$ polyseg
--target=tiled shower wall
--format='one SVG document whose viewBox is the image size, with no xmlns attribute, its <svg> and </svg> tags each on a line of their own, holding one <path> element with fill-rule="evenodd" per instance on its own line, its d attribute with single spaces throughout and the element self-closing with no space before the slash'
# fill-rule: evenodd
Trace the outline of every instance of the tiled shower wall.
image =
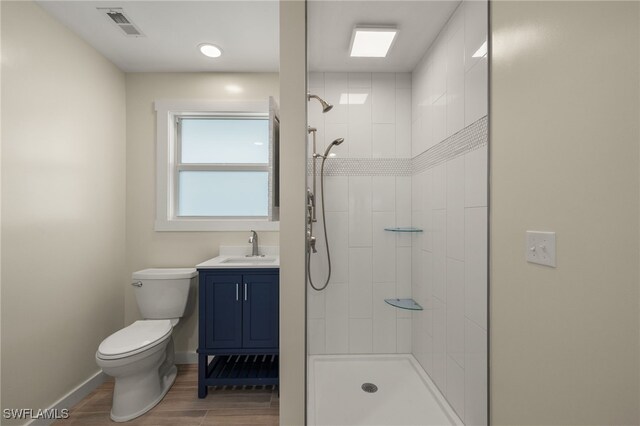
<svg viewBox="0 0 640 426">
<path fill-rule="evenodd" d="M 336 156 L 327 160 L 325 187 L 327 225 L 333 271 L 328 288 L 320 293 L 308 288 L 308 341 L 310 354 L 381 353 L 411 353 L 411 314 L 388 306 L 383 299 L 393 297 L 411 297 L 411 236 L 384 231 L 384 227 L 411 226 L 411 73 L 310 73 L 309 91 L 324 98 L 335 107 L 324 115 L 315 99 L 309 103 L 309 125 L 318 129 L 317 152 L 322 153 L 330 142 L 339 137 L 345 138 L 345 142 L 333 150 Z M 312 255 L 311 272 L 316 285 L 323 283 L 327 273 L 325 245 L 321 224 L 320 186 L 318 180 L 318 222 L 314 225 L 319 253 Z M 364 103 L 352 103 L 365 96 Z"/>
<path fill-rule="evenodd" d="M 412 347 L 414 355 L 467 425 L 487 424 L 487 117 L 487 56 L 478 51 L 487 38 L 487 3 L 480 1 L 464 1 L 458 8 L 434 44 L 413 72 L 412 111 L 412 148 L 413 160 L 412 224 L 425 230 L 423 234 L 414 235 L 412 245 L 412 297 L 426 309 L 413 314 Z"/>
</svg>

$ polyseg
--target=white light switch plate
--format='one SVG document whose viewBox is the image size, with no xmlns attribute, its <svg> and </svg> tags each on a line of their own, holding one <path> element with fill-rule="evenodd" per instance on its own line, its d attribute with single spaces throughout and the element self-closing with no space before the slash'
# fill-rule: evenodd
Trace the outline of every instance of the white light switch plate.
<svg viewBox="0 0 640 426">
<path fill-rule="evenodd" d="M 539 264 L 552 267 L 556 267 L 556 236 L 555 232 L 526 231 L 526 251 L 525 255 L 528 262 Z"/>
</svg>

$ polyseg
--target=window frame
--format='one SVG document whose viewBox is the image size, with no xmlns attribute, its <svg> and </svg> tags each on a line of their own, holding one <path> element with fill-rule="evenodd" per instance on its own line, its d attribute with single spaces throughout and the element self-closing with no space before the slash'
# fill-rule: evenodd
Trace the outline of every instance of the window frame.
<svg viewBox="0 0 640 426">
<path fill-rule="evenodd" d="M 181 163 L 179 123 L 183 118 L 214 117 L 263 118 L 269 120 L 269 101 L 156 101 L 154 105 L 156 112 L 157 125 L 156 140 L 157 147 L 156 172 L 156 210 L 155 231 L 246 231 L 250 230 L 275 231 L 279 229 L 279 221 L 270 220 L 271 207 L 267 206 L 268 216 L 251 217 L 247 216 L 230 217 L 212 216 L 179 216 L 176 211 L 179 198 L 178 176 L 180 171 L 265 171 L 269 173 L 269 182 L 272 178 L 273 172 L 271 163 L 226 164 L 222 163 Z M 268 205 L 271 205 L 271 187 L 269 187 Z"/>
</svg>

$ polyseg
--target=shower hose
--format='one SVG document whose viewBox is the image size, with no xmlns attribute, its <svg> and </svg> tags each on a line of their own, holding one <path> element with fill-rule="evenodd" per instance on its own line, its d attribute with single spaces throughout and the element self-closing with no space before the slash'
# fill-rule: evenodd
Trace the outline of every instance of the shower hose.
<svg viewBox="0 0 640 426">
<path fill-rule="evenodd" d="M 322 286 L 318 287 L 314 285 L 310 270 L 311 250 L 310 246 L 307 247 L 306 260 L 306 269 L 309 282 L 312 288 L 317 291 L 322 291 L 327 287 L 331 277 L 332 269 L 328 237 L 327 236 L 326 217 L 325 213 L 324 190 L 324 166 L 327 156 L 322 156 L 322 159 L 320 171 L 320 189 L 322 208 L 322 220 L 324 232 L 324 236 L 327 254 L 328 266 L 328 274 L 326 280 Z"/>
</svg>

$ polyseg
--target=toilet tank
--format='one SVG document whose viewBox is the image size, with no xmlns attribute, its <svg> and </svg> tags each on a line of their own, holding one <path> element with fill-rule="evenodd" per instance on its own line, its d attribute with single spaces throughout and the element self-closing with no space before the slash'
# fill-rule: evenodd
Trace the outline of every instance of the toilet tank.
<svg viewBox="0 0 640 426">
<path fill-rule="evenodd" d="M 186 308 L 191 282 L 196 280 L 197 272 L 195 268 L 152 268 L 134 272 L 132 276 L 134 289 L 138 306 L 144 319 L 173 319 L 182 317 Z"/>
</svg>

